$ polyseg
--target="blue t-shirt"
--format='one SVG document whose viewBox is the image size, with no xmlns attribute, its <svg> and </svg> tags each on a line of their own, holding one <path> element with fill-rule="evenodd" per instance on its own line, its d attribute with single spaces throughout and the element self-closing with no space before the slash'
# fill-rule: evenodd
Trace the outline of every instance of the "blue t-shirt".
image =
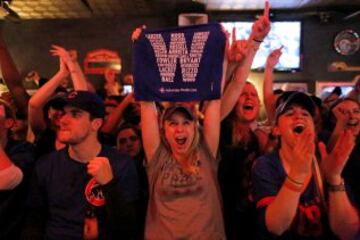
<svg viewBox="0 0 360 240">
<path fill-rule="evenodd" d="M 273 201 L 280 190 L 287 176 L 287 175 L 281 163 L 278 152 L 271 153 L 273 154 L 263 156 L 257 159 L 253 168 L 252 176 L 253 182 L 253 197 L 257 207 L 259 216 L 258 233 L 257 239 L 282 239 L 291 240 L 300 239 L 304 240 L 317 239 L 327 240 L 336 239 L 329 228 L 328 219 L 318 196 L 315 180 L 312 178 L 305 191 L 301 194 L 296 215 L 293 222 L 288 230 L 284 232 L 281 236 L 277 237 L 271 234 L 267 229 L 265 223 L 265 211 L 267 206 Z"/>
<path fill-rule="evenodd" d="M 87 164 L 71 159 L 68 154 L 68 149 L 66 148 L 59 151 L 53 152 L 40 159 L 36 167 L 36 175 L 29 200 L 29 206 L 33 209 L 46 209 L 47 213 L 46 226 L 45 233 L 46 239 L 82 239 L 84 228 L 85 213 L 91 205 L 94 210 L 99 224 L 99 239 L 111 239 L 111 233 L 106 232 L 109 226 L 106 206 L 107 200 L 103 201 L 103 193 L 94 184 L 94 180 L 87 173 Z M 138 195 L 138 183 L 135 166 L 132 160 L 126 155 L 120 153 L 116 150 L 107 146 L 103 145 L 98 157 L 108 157 L 112 169 L 117 189 L 122 199 L 127 202 L 131 202 L 137 199 Z M 89 201 L 97 206 L 92 206 Z"/>
<path fill-rule="evenodd" d="M 218 23 L 207 24 L 157 30 L 144 30 L 141 36 L 134 44 L 134 55 L 133 59 L 135 86 L 135 96 L 136 100 L 152 101 L 184 101 L 218 99 L 220 97 L 220 93 L 225 44 L 226 39 L 221 27 Z"/>
</svg>

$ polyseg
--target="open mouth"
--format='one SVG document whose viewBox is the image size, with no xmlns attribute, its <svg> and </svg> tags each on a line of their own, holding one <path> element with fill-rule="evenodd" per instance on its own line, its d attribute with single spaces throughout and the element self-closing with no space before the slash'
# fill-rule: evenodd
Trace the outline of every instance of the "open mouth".
<svg viewBox="0 0 360 240">
<path fill-rule="evenodd" d="M 175 140 L 178 145 L 184 145 L 186 142 L 187 138 L 185 137 L 179 137 L 175 138 Z"/>
<path fill-rule="evenodd" d="M 347 123 L 347 127 L 357 127 L 359 124 L 359 120 L 357 119 L 350 119 Z"/>
<path fill-rule="evenodd" d="M 302 124 L 297 124 L 294 128 L 293 130 L 295 134 L 299 134 L 303 132 L 305 128 L 306 127 Z"/>
<path fill-rule="evenodd" d="M 249 104 L 247 104 L 242 107 L 246 110 L 253 110 L 254 108 L 254 106 Z"/>
</svg>

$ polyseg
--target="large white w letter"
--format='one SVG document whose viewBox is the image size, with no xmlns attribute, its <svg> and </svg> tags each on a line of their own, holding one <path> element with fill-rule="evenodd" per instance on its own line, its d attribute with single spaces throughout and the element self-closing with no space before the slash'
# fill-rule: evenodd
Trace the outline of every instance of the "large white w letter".
<svg viewBox="0 0 360 240">
<path fill-rule="evenodd" d="M 148 38 L 153 48 L 161 77 L 161 82 L 173 82 L 175 74 L 177 60 L 179 57 L 182 76 L 183 82 L 194 82 L 196 78 L 201 58 L 203 53 L 204 47 L 209 36 L 209 32 L 196 32 L 193 37 L 190 51 L 190 55 L 186 45 L 185 37 L 183 33 L 175 33 L 171 34 L 169 47 L 169 51 L 167 51 L 165 43 L 161 34 L 146 34 L 146 38 Z"/>
</svg>

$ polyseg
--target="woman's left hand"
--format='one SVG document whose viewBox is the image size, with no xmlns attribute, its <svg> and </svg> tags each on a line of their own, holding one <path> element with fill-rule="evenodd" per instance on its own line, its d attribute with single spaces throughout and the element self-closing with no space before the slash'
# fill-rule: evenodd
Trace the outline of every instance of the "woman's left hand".
<svg viewBox="0 0 360 240">
<path fill-rule="evenodd" d="M 327 152 L 325 144 L 321 142 L 319 144 L 319 148 L 321 156 L 322 161 L 321 162 L 321 166 L 327 180 L 329 184 L 338 185 L 341 181 L 341 174 L 343 170 L 345 165 L 348 160 L 353 149 L 355 145 L 355 140 L 351 130 L 345 130 L 339 137 L 333 149 L 330 153 Z"/>
</svg>

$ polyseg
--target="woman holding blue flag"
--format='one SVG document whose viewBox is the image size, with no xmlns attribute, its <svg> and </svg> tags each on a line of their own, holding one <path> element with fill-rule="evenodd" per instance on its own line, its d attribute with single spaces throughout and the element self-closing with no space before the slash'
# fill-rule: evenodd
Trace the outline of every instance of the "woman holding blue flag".
<svg viewBox="0 0 360 240">
<path fill-rule="evenodd" d="M 206 102 L 202 127 L 200 127 L 194 110 L 188 105 L 174 103 L 164 110 L 163 114 L 159 117 L 155 102 L 148 100 L 149 96 L 141 101 L 141 123 L 144 148 L 147 161 L 147 170 L 149 181 L 149 201 L 145 231 L 145 239 L 158 239 L 161 232 L 161 239 L 226 239 L 225 235 L 220 194 L 217 181 L 218 160 L 217 155 L 219 143 L 220 127 L 222 104 L 220 99 L 211 99 Z M 268 19 L 263 19 L 254 23 L 256 32 L 268 31 L 269 27 Z M 223 84 L 225 76 L 228 57 L 224 57 L 221 81 Z M 132 39 L 137 40 L 140 36 L 143 29 L 138 27 L 133 34 Z M 237 95 L 238 87 L 233 86 L 233 91 L 226 92 L 227 96 Z M 235 74 L 246 74 L 241 69 Z M 160 35 L 151 35 L 152 40 Z M 154 101 L 159 96 L 153 96 Z M 135 85 L 138 80 L 135 76 Z M 137 92 L 135 86 L 135 97 Z M 220 48 L 224 49 L 224 44 Z"/>
<path fill-rule="evenodd" d="M 207 102 L 204 114 L 203 128 L 199 127 L 198 121 L 195 113 L 188 105 L 175 103 L 164 110 L 160 118 L 154 101 L 141 101 L 141 123 L 144 148 L 147 161 L 147 170 L 149 181 L 149 200 L 145 231 L 145 239 L 159 239 L 159 233 L 162 239 L 225 239 L 220 196 L 217 183 L 217 171 L 218 161 L 216 157 L 219 143 L 220 121 L 220 110 L 221 104 L 220 99 L 214 99 Z M 135 41 L 143 29 L 137 29 L 132 36 Z M 226 66 L 226 61 L 224 61 L 222 74 L 224 78 Z"/>
</svg>

